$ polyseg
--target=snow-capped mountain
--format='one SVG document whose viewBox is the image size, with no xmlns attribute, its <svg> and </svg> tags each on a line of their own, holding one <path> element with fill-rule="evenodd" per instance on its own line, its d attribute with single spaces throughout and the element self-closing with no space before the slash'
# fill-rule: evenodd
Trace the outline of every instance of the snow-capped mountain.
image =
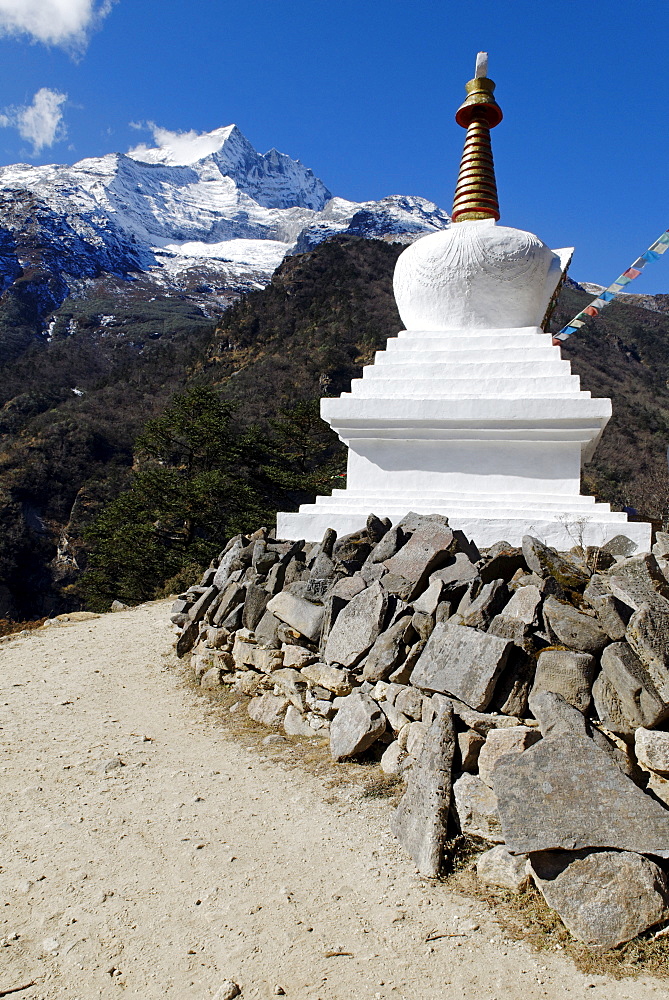
<svg viewBox="0 0 669 1000">
<path fill-rule="evenodd" d="M 303 163 L 275 150 L 260 155 L 235 125 L 200 135 L 172 136 L 172 141 L 157 148 L 138 147 L 129 153 L 84 159 L 71 166 L 17 164 L 0 168 L 0 292 L 22 277 L 32 282 L 42 316 L 61 304 L 72 288 L 81 289 L 81 281 L 109 274 L 123 279 L 148 280 L 165 294 L 195 290 L 222 304 L 244 289 L 263 286 L 287 253 L 303 252 L 334 233 L 346 232 L 363 236 L 408 239 L 446 227 L 451 220 L 434 204 L 419 197 L 395 196 L 359 204 L 335 197 Z"/>
</svg>

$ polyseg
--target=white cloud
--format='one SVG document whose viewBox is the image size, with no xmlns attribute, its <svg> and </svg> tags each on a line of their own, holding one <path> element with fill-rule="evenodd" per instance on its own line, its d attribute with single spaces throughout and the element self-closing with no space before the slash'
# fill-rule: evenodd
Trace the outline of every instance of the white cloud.
<svg viewBox="0 0 669 1000">
<path fill-rule="evenodd" d="M 16 127 L 21 137 L 31 143 L 33 155 L 37 155 L 43 148 L 52 146 L 56 141 L 64 138 L 66 134 L 61 107 L 67 99 L 67 95 L 47 88 L 41 88 L 34 96 L 32 104 L 28 106 L 6 109 L 0 116 L 0 127 Z"/>
<path fill-rule="evenodd" d="M 13 35 L 27 35 L 34 41 L 81 50 L 85 45 L 90 33 L 108 13 L 113 5 L 114 0 L 0 0 L 0 34 Z"/>
<path fill-rule="evenodd" d="M 199 133 L 194 130 L 183 132 L 170 131 L 149 121 L 144 124 L 138 123 L 129 123 L 133 129 L 146 128 L 152 132 L 155 145 L 149 148 L 144 142 L 129 150 L 128 155 L 138 160 L 148 162 L 164 162 L 173 165 L 187 165 L 195 162 L 220 149 L 234 126 L 230 126 L 207 133 Z"/>
</svg>

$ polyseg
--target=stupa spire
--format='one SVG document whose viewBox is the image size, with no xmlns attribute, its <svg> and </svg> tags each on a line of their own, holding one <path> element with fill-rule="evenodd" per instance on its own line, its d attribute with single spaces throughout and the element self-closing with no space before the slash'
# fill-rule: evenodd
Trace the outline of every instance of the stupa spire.
<svg viewBox="0 0 669 1000">
<path fill-rule="evenodd" d="M 502 112 L 493 95 L 495 83 L 487 77 L 487 53 L 477 53 L 475 77 L 466 84 L 467 98 L 455 114 L 456 122 L 467 130 L 454 199 L 452 218 L 453 222 L 487 219 L 499 220 L 500 216 L 490 136 L 490 130 L 502 120 Z"/>
</svg>

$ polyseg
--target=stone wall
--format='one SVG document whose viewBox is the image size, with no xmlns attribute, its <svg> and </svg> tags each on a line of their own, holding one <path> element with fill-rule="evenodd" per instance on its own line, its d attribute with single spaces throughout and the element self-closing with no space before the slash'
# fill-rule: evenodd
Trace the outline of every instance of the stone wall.
<svg viewBox="0 0 669 1000">
<path fill-rule="evenodd" d="M 669 918 L 669 724 L 669 535 L 658 535 L 652 554 L 634 556 L 635 544 L 621 535 L 600 548 L 559 553 L 528 535 L 517 549 L 502 541 L 482 553 L 442 516 L 409 514 L 395 527 L 371 514 L 365 530 L 338 539 L 330 529 L 319 544 L 275 540 L 266 530 L 233 538 L 199 583 L 173 605 L 179 657 L 188 656 L 202 687 L 230 686 L 249 697 L 250 717 L 292 735 L 327 738 L 335 761 L 373 755 L 386 773 L 403 776 L 407 789 L 391 821 L 395 834 L 426 876 L 440 873 L 446 841 L 461 832 L 489 847 L 476 865 L 482 881 L 520 891 L 532 880 L 572 933 L 595 949 L 608 949 Z"/>
</svg>

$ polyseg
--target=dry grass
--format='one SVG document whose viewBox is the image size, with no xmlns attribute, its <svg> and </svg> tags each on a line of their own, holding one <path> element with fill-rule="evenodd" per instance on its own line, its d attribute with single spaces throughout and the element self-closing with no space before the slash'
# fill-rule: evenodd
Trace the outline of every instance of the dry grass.
<svg viewBox="0 0 669 1000">
<path fill-rule="evenodd" d="M 24 630 L 33 630 L 41 627 L 47 619 L 44 617 L 37 620 L 33 620 L 22 622 L 16 622 L 9 619 L 0 619 L 0 637 L 2 637 L 17 633 Z"/>
<path fill-rule="evenodd" d="M 362 796 L 365 798 L 380 799 L 388 799 L 392 804 L 396 804 L 403 793 L 405 784 L 399 776 L 395 775 L 387 775 L 375 767 L 372 776 L 368 778 L 363 788 Z"/>
</svg>

